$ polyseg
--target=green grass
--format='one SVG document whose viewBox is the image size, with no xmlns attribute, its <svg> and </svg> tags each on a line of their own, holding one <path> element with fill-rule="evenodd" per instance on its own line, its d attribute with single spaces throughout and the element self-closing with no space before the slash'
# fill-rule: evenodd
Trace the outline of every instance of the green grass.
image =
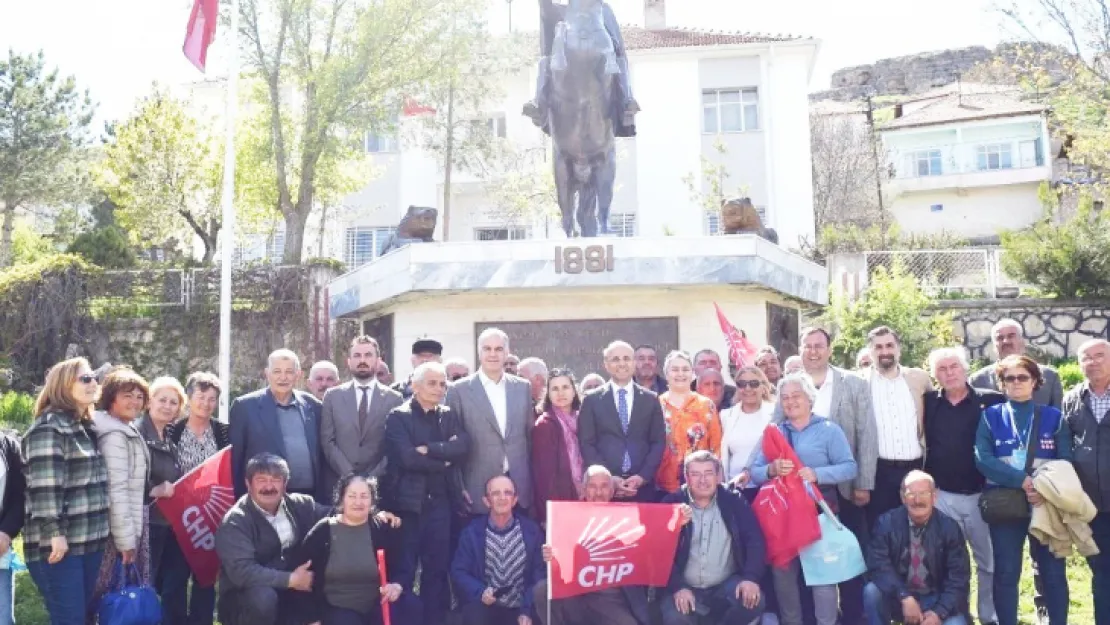
<svg viewBox="0 0 1110 625">
<path fill-rule="evenodd" d="M 1091 572 L 1083 558 L 1074 555 L 1068 561 L 1067 574 L 1069 582 L 1070 596 L 1069 625 L 1095 625 L 1091 593 Z M 49 618 L 43 606 L 41 596 L 27 572 L 20 572 L 16 576 L 15 613 L 17 625 L 49 625 Z M 1030 563 L 1026 555 L 1026 563 L 1020 585 L 1019 621 L 1025 624 L 1036 625 L 1035 610 L 1033 599 L 1034 592 Z M 973 573 L 970 601 L 973 614 L 976 606 L 976 577 Z M 22 552 L 21 539 L 16 538 L 15 547 Z"/>
</svg>

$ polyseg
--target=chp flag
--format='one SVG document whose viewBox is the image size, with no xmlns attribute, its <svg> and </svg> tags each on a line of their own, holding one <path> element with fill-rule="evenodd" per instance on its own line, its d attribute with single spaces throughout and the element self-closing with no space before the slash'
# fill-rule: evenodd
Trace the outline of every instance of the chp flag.
<svg viewBox="0 0 1110 625">
<path fill-rule="evenodd" d="M 219 560 L 215 550 L 215 534 L 225 515 L 235 501 L 231 465 L 231 448 L 227 447 L 211 457 L 188 473 L 175 483 L 173 497 L 158 499 L 156 504 L 171 526 L 183 553 L 200 586 L 210 586 L 216 582 L 219 570 Z"/>
<path fill-rule="evenodd" d="M 548 502 L 548 542 L 552 548 L 550 592 L 552 599 L 561 599 L 621 586 L 666 586 L 670 576 L 681 525 L 680 505 L 673 504 L 601 503 L 583 502 Z"/>
<path fill-rule="evenodd" d="M 724 334 L 729 350 L 729 360 L 738 368 L 754 365 L 757 352 L 755 345 L 748 339 L 743 331 L 738 329 L 728 321 L 719 305 L 714 303 L 720 328 Z"/>
</svg>

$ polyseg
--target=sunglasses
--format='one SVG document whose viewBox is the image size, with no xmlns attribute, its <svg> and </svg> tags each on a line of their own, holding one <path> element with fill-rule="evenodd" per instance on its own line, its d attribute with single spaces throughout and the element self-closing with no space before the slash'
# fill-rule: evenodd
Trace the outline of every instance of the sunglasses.
<svg viewBox="0 0 1110 625">
<path fill-rule="evenodd" d="M 92 374 L 85 374 L 78 376 L 77 380 L 83 384 L 88 384 L 97 382 L 96 376 Z"/>
<path fill-rule="evenodd" d="M 739 388 L 757 389 L 761 387 L 763 383 L 758 380 L 741 380 L 736 382 L 736 386 Z"/>
<path fill-rule="evenodd" d="M 1024 383 L 1028 382 L 1033 379 L 1031 375 L 1025 374 L 1018 374 L 1016 375 L 1007 375 L 1002 378 L 1005 383 L 1010 384 L 1017 382 Z"/>
<path fill-rule="evenodd" d="M 450 381 L 457 381 L 467 376 L 464 374 L 452 374 L 454 375 L 450 376 Z"/>
</svg>

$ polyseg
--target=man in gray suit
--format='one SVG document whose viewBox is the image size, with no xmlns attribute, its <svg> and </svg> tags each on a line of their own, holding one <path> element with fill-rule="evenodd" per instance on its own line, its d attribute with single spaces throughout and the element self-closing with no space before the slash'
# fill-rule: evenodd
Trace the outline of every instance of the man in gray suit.
<svg viewBox="0 0 1110 625">
<path fill-rule="evenodd" d="M 1004 318 L 994 325 L 991 332 L 993 344 L 999 361 L 1011 355 L 1024 355 L 1026 348 L 1023 325 L 1014 319 Z M 1033 400 L 1035 404 L 1047 405 L 1060 409 L 1063 397 L 1062 385 L 1058 374 L 1054 368 L 1041 365 L 1040 369 L 1044 379 L 1041 387 L 1034 391 Z M 995 364 L 991 364 L 979 370 L 970 378 L 971 387 L 1000 391 L 995 370 Z"/>
<path fill-rule="evenodd" d="M 865 510 L 875 485 L 875 476 L 878 457 L 878 435 L 870 389 L 866 381 L 854 374 L 829 364 L 832 340 L 827 330 L 808 326 L 800 332 L 802 366 L 819 390 L 813 412 L 839 425 L 846 436 L 859 469 L 857 477 L 853 481 L 839 484 L 839 518 L 857 537 L 861 544 L 867 544 L 869 531 Z M 856 578 L 840 585 L 842 620 L 843 625 L 859 625 L 866 622 L 863 609 L 863 578 Z M 775 410 L 775 421 L 782 421 L 781 403 Z"/>
<path fill-rule="evenodd" d="M 323 454 L 337 478 L 353 473 L 378 477 L 384 473 L 385 461 L 384 441 L 386 416 L 403 401 L 401 394 L 382 385 L 375 378 L 380 355 L 378 342 L 372 337 L 364 335 L 353 339 L 350 345 L 347 366 L 353 376 L 352 380 L 328 390 L 324 397 L 321 422 L 321 437 Z"/>
<path fill-rule="evenodd" d="M 471 515 L 484 515 L 489 512 L 483 500 L 487 481 L 496 475 L 509 474 L 517 485 L 518 505 L 524 509 L 530 508 L 532 498 L 531 459 L 530 449 L 535 418 L 529 382 L 504 371 L 509 351 L 509 337 L 498 328 L 488 328 L 479 335 L 477 343 L 479 358 L 478 372 L 454 382 L 447 394 L 447 406 L 459 416 L 470 442 L 467 458 L 463 466 L 464 500 Z"/>
</svg>

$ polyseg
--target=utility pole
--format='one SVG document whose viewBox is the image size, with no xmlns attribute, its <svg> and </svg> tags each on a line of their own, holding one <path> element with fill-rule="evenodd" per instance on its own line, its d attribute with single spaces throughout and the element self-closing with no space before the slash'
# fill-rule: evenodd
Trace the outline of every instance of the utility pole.
<svg viewBox="0 0 1110 625">
<path fill-rule="evenodd" d="M 882 178 L 881 173 L 884 167 L 879 158 L 878 142 L 875 130 L 874 111 L 874 107 L 871 93 L 866 96 L 867 105 L 866 118 L 869 129 L 869 140 L 871 147 L 875 170 L 875 179 L 882 243 L 886 244 L 887 227 L 882 187 Z"/>
<path fill-rule="evenodd" d="M 508 27 L 509 33 L 513 33 L 512 9 L 513 0 L 506 0 L 508 7 Z"/>
</svg>

